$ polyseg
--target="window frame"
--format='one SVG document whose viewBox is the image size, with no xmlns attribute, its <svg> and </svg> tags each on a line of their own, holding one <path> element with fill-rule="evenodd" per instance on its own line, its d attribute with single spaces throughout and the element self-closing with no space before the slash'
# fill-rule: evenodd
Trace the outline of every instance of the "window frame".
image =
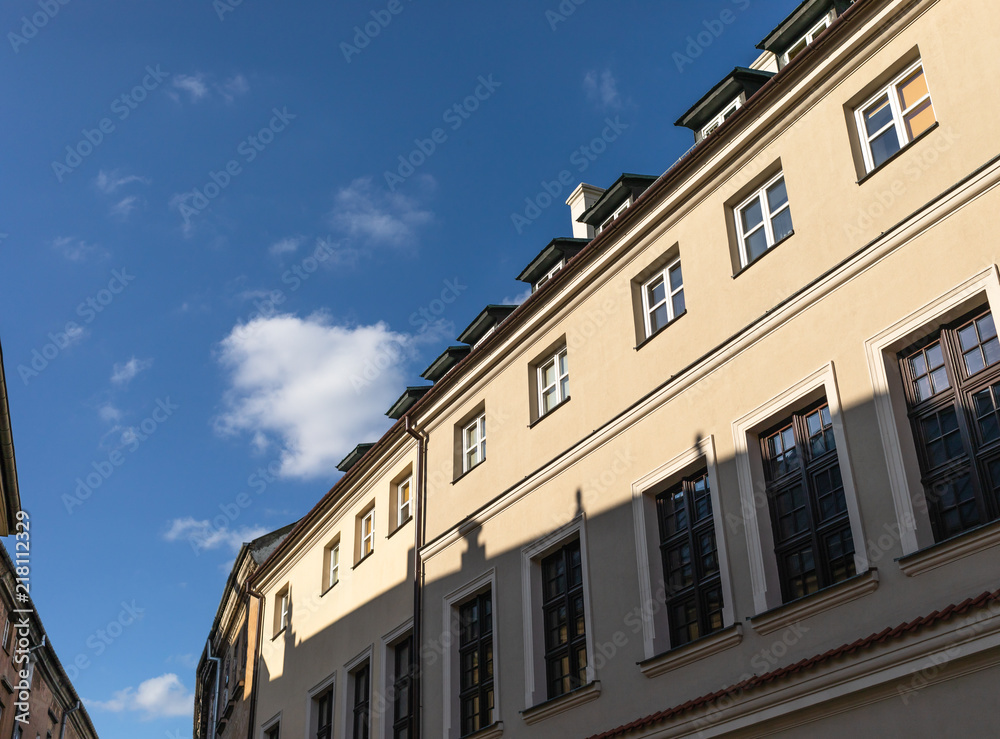
<svg viewBox="0 0 1000 739">
<path fill-rule="evenodd" d="M 393 666 L 391 687 L 392 705 L 391 720 L 386 721 L 391 739 L 412 738 L 414 727 L 414 676 L 418 668 L 415 652 L 412 631 L 396 641 L 391 645 Z M 405 646 L 407 650 L 408 660 L 405 673 L 401 674 L 400 651 Z M 406 705 L 407 714 L 400 714 L 400 696 L 405 694 L 407 698 Z"/>
<path fill-rule="evenodd" d="M 483 410 L 470 422 L 463 425 L 461 431 L 462 469 L 464 474 L 481 465 L 486 459 L 485 445 L 486 441 L 486 414 Z M 472 428 L 476 428 L 476 439 L 471 445 L 467 443 L 467 434 Z M 469 455 L 474 449 L 476 453 L 476 462 L 469 464 Z"/>
<path fill-rule="evenodd" d="M 832 25 L 834 11 L 830 11 L 818 22 L 792 44 L 787 51 L 783 52 L 781 58 L 783 67 L 793 61 L 795 57 L 790 57 L 791 51 L 804 41 L 802 48 L 796 53 L 796 57 L 803 52 L 815 39 L 815 38 Z"/>
<path fill-rule="evenodd" d="M 340 566 L 340 555 L 341 543 L 339 535 L 334 542 L 327 546 L 327 572 L 326 591 L 330 590 L 340 582 L 339 574 Z"/>
<path fill-rule="evenodd" d="M 412 514 L 413 502 L 412 498 L 413 488 L 413 476 L 411 474 L 396 484 L 396 526 L 394 530 L 400 528 L 412 518 Z M 406 493 L 406 499 L 405 504 L 401 494 L 405 487 Z M 402 514 L 405 508 L 406 514 Z"/>
<path fill-rule="evenodd" d="M 744 103 L 742 95 L 740 95 L 728 105 L 717 115 L 710 120 L 701 130 L 701 138 L 705 139 L 725 123 L 725 121 L 743 107 Z"/>
<path fill-rule="evenodd" d="M 592 654 L 587 652 L 586 612 L 587 608 L 583 578 L 582 548 L 579 538 L 571 538 L 554 551 L 541 558 L 539 562 L 542 572 L 543 593 L 541 603 L 545 633 L 544 647 L 546 699 L 553 700 L 568 694 L 588 684 L 587 671 Z M 557 617 L 567 633 L 566 639 L 555 644 L 549 643 L 549 636 L 552 632 L 551 621 L 553 615 Z M 561 564 L 566 587 L 551 595 L 545 594 L 545 587 L 550 581 L 559 579 L 558 568 Z M 555 669 L 564 658 L 568 664 L 568 669 L 561 679 L 563 685 L 556 687 Z M 574 568 L 574 552 L 579 560 L 579 582 L 572 582 L 570 576 Z M 583 608 L 584 614 L 574 614 L 577 598 Z M 583 633 L 573 627 L 575 621 L 584 623 Z M 582 648 L 586 664 L 581 665 L 579 655 Z M 556 572 L 554 577 L 550 574 L 554 567 Z M 565 618 L 559 616 L 564 612 Z"/>
<path fill-rule="evenodd" d="M 291 607 L 290 586 L 287 584 L 275 594 L 273 633 L 273 638 L 276 638 L 286 631 L 290 624 Z"/>
<path fill-rule="evenodd" d="M 359 562 L 374 554 L 375 520 L 375 508 L 374 505 L 360 515 L 360 555 Z"/>
<path fill-rule="evenodd" d="M 643 282 L 640 287 L 643 313 L 643 323 L 646 340 L 663 330 L 687 311 L 683 274 L 680 257 L 678 256 Z M 651 306 L 649 293 L 652 285 L 659 280 L 663 280 L 665 297 L 663 301 Z M 652 329 L 651 315 L 662 305 L 666 306 L 668 319 L 665 323 L 654 331 Z M 680 270 L 681 279 L 680 287 L 675 290 L 671 287 L 670 277 L 671 273 L 675 268 Z M 674 307 L 673 300 L 676 295 L 681 295 L 681 299 L 684 303 L 682 311 L 678 313 Z"/>
<path fill-rule="evenodd" d="M 335 733 L 334 725 L 337 719 L 336 700 L 336 672 L 326 678 L 318 685 L 309 691 L 308 718 L 308 739 L 332 739 Z M 329 724 L 320 724 L 323 719 L 323 700 L 329 697 Z"/>
<path fill-rule="evenodd" d="M 458 690 L 457 694 L 459 715 L 458 736 L 463 737 L 471 735 L 494 724 L 496 720 L 496 654 L 495 647 L 493 590 L 492 586 L 454 605 L 458 613 Z M 487 661 L 484 657 L 488 649 L 490 656 L 488 661 L 492 667 L 488 679 L 479 678 L 472 686 L 463 688 L 463 663 L 466 655 L 475 654 L 477 659 L 478 675 L 482 676 L 482 667 Z M 463 612 L 473 603 L 477 608 L 479 627 L 475 638 L 466 640 L 466 630 Z M 472 697 L 478 698 L 480 709 L 476 716 L 467 716 L 465 709 L 467 700 Z M 484 605 L 489 603 L 488 631 L 484 631 L 484 625 L 487 621 Z M 466 732 L 466 723 L 467 719 L 473 722 L 473 728 Z"/>
<path fill-rule="evenodd" d="M 937 113 L 930 90 L 931 86 L 922 59 L 918 58 L 862 102 L 854 108 L 854 118 L 866 174 L 870 174 L 881 167 L 936 125 L 937 121 Z M 918 70 L 922 73 L 928 92 L 906 109 L 902 109 L 899 97 L 899 89 L 902 84 L 915 76 Z M 892 121 L 872 135 L 868 134 L 864 117 L 866 112 L 876 106 L 883 97 L 887 97 L 892 115 Z M 934 116 L 934 122 L 923 131 L 911 138 L 908 134 L 905 116 L 921 107 L 925 102 L 929 102 L 931 111 Z M 898 150 L 876 165 L 871 146 L 872 141 L 888 132 L 890 128 L 894 129 L 897 137 Z"/>
<path fill-rule="evenodd" d="M 560 271 L 565 267 L 565 259 L 560 259 L 547 273 L 539 278 L 532 286 L 532 292 L 535 292 L 555 276 Z"/>
<path fill-rule="evenodd" d="M 790 195 L 783 168 L 770 177 L 749 196 L 733 208 L 733 211 L 741 269 L 745 269 L 758 261 L 775 247 L 794 234 L 794 221 L 790 231 L 776 240 L 773 228 L 773 220 L 783 212 L 790 212 Z M 786 202 L 772 214 L 766 193 L 782 180 L 786 191 Z M 766 247 L 760 255 L 751 259 L 745 239 L 764 228 Z M 761 207 L 762 220 L 760 224 L 744 233 L 742 213 L 756 203 Z"/>
<path fill-rule="evenodd" d="M 536 377 L 538 412 L 538 418 L 544 417 L 570 399 L 568 388 L 569 377 L 568 360 L 568 347 L 564 344 L 536 367 Z M 544 399 L 546 392 L 551 389 L 555 391 L 556 400 L 546 411 Z M 546 369 L 552 365 L 554 370 L 554 381 L 549 385 L 544 385 L 544 374 Z M 561 366 L 564 362 L 566 368 L 565 373 L 561 373 Z M 563 388 L 564 381 L 567 387 L 566 391 Z"/>
<path fill-rule="evenodd" d="M 630 207 L 633 201 L 631 194 L 623 204 L 616 208 L 614 212 L 595 229 L 595 236 L 599 234 L 605 230 Z"/>
<path fill-rule="evenodd" d="M 352 688 L 350 712 L 351 728 L 350 735 L 351 739 L 371 739 L 371 659 L 365 659 L 351 670 L 349 674 Z M 359 685 L 363 687 L 364 691 L 359 691 Z M 357 723 L 361 717 L 361 724 Z"/>
</svg>

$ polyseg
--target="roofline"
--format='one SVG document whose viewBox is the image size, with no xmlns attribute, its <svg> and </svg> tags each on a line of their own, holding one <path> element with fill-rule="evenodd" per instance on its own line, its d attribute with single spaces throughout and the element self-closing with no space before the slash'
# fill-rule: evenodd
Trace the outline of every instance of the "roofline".
<svg viewBox="0 0 1000 739">
<path fill-rule="evenodd" d="M 645 175 L 630 173 L 624 173 L 611 184 L 591 206 L 580 215 L 577 221 L 582 223 L 586 223 L 587 219 L 593 215 L 606 201 L 616 194 L 621 188 L 626 187 L 625 182 L 626 179 L 633 179 L 649 181 L 650 185 L 657 180 L 657 176 L 653 175 Z"/>
<path fill-rule="evenodd" d="M 684 122 L 689 120 L 694 116 L 695 112 L 717 93 L 731 80 L 737 80 L 751 78 L 755 80 L 766 78 L 764 82 L 765 86 L 776 73 L 738 66 L 728 73 L 685 112 L 674 124 L 675 126 L 688 128 L 688 124 Z"/>
<path fill-rule="evenodd" d="M 15 527 L 16 515 L 21 510 L 21 506 L 11 423 L 6 382 L 3 364 L 2 348 L 0 348 L 0 491 L 2 491 L 2 520 L 0 520 L 0 535 L 9 535 Z"/>
</svg>

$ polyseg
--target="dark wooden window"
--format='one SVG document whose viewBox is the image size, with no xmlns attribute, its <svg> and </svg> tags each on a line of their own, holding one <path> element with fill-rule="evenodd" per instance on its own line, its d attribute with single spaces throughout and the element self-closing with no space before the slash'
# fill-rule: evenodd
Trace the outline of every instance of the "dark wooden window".
<svg viewBox="0 0 1000 739">
<path fill-rule="evenodd" d="M 543 596 L 543 611 L 545 635 L 545 657 L 549 699 L 557 697 L 586 684 L 587 659 L 584 598 L 580 541 L 576 540 L 542 560 Z"/>
<path fill-rule="evenodd" d="M 415 667 L 412 636 L 408 636 L 394 647 L 393 716 L 393 739 L 411 739 L 413 731 L 413 675 Z"/>
<path fill-rule="evenodd" d="M 353 672 L 354 693 L 353 710 L 353 724 L 352 739 L 369 739 L 370 705 L 370 666 L 366 664 Z"/>
<path fill-rule="evenodd" d="M 942 329 L 927 340 L 901 353 L 900 359 L 910 417 L 920 463 L 923 485 L 935 540 L 941 541 L 1000 517 L 1000 355 L 1000 343 L 991 313 L 980 311 Z"/>
<path fill-rule="evenodd" d="M 802 597 L 855 575 L 854 547 L 828 403 L 824 400 L 786 418 L 760 437 L 776 556 L 784 601 Z"/>
<path fill-rule="evenodd" d="M 664 576 L 666 583 L 666 602 L 672 647 L 677 647 L 718 630 L 723 626 L 722 612 L 723 600 L 709 480 L 707 472 L 703 471 L 684 479 L 658 496 L 657 505 Z"/>
<path fill-rule="evenodd" d="M 333 689 L 331 686 L 320 695 L 314 699 L 316 707 L 317 722 L 316 725 L 316 739 L 332 739 L 333 715 Z"/>
<path fill-rule="evenodd" d="M 266 730 L 266 739 L 280 739 L 280 725 L 276 725 Z"/>
<path fill-rule="evenodd" d="M 487 591 L 459 606 L 460 646 L 460 682 L 461 732 L 463 737 L 493 724 L 494 692 L 492 592 Z"/>
</svg>

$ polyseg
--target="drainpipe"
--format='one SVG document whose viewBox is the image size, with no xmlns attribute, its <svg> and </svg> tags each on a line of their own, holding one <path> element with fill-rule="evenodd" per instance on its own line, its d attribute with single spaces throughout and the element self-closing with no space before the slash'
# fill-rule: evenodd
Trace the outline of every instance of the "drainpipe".
<svg viewBox="0 0 1000 739">
<path fill-rule="evenodd" d="M 410 415 L 405 415 L 404 420 L 404 431 L 417 441 L 418 454 L 417 458 L 416 489 L 414 499 L 414 550 L 413 554 L 414 574 L 414 598 L 413 639 L 415 654 L 416 669 L 413 676 L 414 704 L 414 739 L 419 739 L 421 732 L 421 685 L 422 681 L 420 659 L 422 600 L 422 563 L 420 555 L 420 549 L 422 545 L 423 515 L 422 500 L 426 490 L 426 452 L 427 436 L 425 432 L 419 431 L 411 424 Z"/>
<path fill-rule="evenodd" d="M 221 666 L 221 661 L 219 657 L 212 657 L 211 635 L 206 644 L 208 660 L 215 662 L 215 686 L 212 698 L 212 704 L 210 710 L 210 720 L 208 737 L 214 736 L 216 728 L 216 724 L 218 701 L 218 695 Z"/>
<path fill-rule="evenodd" d="M 81 702 L 78 700 L 73 708 L 64 711 L 62 718 L 60 732 L 60 739 L 64 739 L 68 715 L 80 709 L 82 706 Z"/>
<path fill-rule="evenodd" d="M 255 718 L 259 678 L 259 668 L 261 647 L 264 606 L 265 601 L 263 594 L 255 591 L 247 584 L 246 589 L 248 597 L 248 617 L 249 615 L 249 598 L 256 598 L 258 602 L 257 628 L 254 643 L 254 652 L 251 690 L 247 739 L 255 739 Z M 249 637 L 249 620 L 248 622 L 248 639 Z"/>
</svg>

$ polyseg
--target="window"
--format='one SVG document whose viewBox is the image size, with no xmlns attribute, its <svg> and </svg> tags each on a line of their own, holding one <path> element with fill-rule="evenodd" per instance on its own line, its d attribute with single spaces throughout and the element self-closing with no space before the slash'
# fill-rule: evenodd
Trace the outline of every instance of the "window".
<svg viewBox="0 0 1000 739">
<path fill-rule="evenodd" d="M 919 60 L 856 110 L 856 120 L 860 136 L 866 171 L 870 172 L 877 168 L 898 151 L 933 126 L 937 122 L 922 64 Z"/>
<path fill-rule="evenodd" d="M 2 638 L 2 646 L 5 651 L 9 651 L 9 642 L 11 630 L 11 624 L 9 616 L 8 616 L 5 621 Z"/>
<path fill-rule="evenodd" d="M 587 655 L 581 553 L 579 540 L 575 540 L 542 560 L 543 606 L 545 637 L 545 657 L 548 698 L 554 698 L 569 692 L 586 684 Z"/>
<path fill-rule="evenodd" d="M 369 739 L 370 705 L 370 671 L 369 664 L 365 663 L 352 674 L 353 686 L 353 706 L 352 739 Z"/>
<path fill-rule="evenodd" d="M 275 725 L 265 730 L 265 739 L 280 739 L 280 724 L 275 724 Z"/>
<path fill-rule="evenodd" d="M 678 259 L 654 276 L 642 286 L 643 313 L 646 337 L 650 337 L 686 311 L 680 259 Z"/>
<path fill-rule="evenodd" d="M 360 525 L 360 560 L 372 554 L 374 548 L 374 506 L 362 515 Z"/>
<path fill-rule="evenodd" d="M 539 397 L 539 416 L 543 416 L 569 398 L 568 354 L 565 346 L 537 368 L 537 381 Z"/>
<path fill-rule="evenodd" d="M 332 739 L 333 733 L 332 729 L 333 723 L 333 706 L 334 694 L 333 687 L 329 687 L 320 694 L 313 698 L 313 709 L 315 717 L 315 739 Z"/>
<path fill-rule="evenodd" d="M 459 607 L 460 646 L 459 650 L 460 670 L 460 694 L 461 736 L 471 734 L 494 723 L 494 680 L 492 590 L 475 597 Z"/>
<path fill-rule="evenodd" d="M 812 43 L 815 38 L 831 25 L 832 19 L 832 14 L 827 14 L 823 19 L 812 28 L 791 47 L 783 56 L 784 65 L 788 63 L 806 49 L 807 46 Z"/>
<path fill-rule="evenodd" d="M 722 112 L 711 120 L 702 130 L 702 138 L 706 138 L 718 128 L 742 106 L 742 98 L 737 98 Z"/>
<path fill-rule="evenodd" d="M 285 630 L 289 624 L 290 612 L 290 592 L 287 586 L 276 595 L 275 603 L 274 626 L 274 635 L 276 636 Z"/>
<path fill-rule="evenodd" d="M 943 540 L 1000 517 L 1000 342 L 991 312 L 986 311 L 946 327 L 923 344 L 903 352 L 900 357 L 910 419 L 917 447 L 926 499 L 935 541 Z"/>
<path fill-rule="evenodd" d="M 779 173 L 750 198 L 736 208 L 736 223 L 739 241 L 741 262 L 744 267 L 755 261 L 769 249 L 793 232 L 792 220 L 783 173 Z"/>
<path fill-rule="evenodd" d="M 626 210 L 631 205 L 632 201 L 631 197 L 630 197 L 621 205 L 602 223 L 596 228 L 596 234 L 600 234 L 604 230 Z"/>
<path fill-rule="evenodd" d="M 410 739 L 413 731 L 413 676 L 416 668 L 413 650 L 413 636 L 408 636 L 393 647 L 394 656 L 393 703 L 393 739 Z"/>
<path fill-rule="evenodd" d="M 412 477 L 408 477 L 396 485 L 397 519 L 396 524 L 397 528 L 401 526 L 409 520 L 411 516 L 411 499 Z"/>
<path fill-rule="evenodd" d="M 463 453 L 463 472 L 467 472 L 485 460 L 486 436 L 486 417 L 484 412 L 464 428 L 462 433 Z"/>
<path fill-rule="evenodd" d="M 537 290 L 555 276 L 564 266 L 564 260 L 559 260 L 559 262 L 548 272 L 537 280 L 532 289 L 533 291 Z"/>
<path fill-rule="evenodd" d="M 339 581 L 340 553 L 340 543 L 339 538 L 327 549 L 327 572 L 326 585 L 327 589 L 331 588 L 336 585 Z"/>
<path fill-rule="evenodd" d="M 829 407 L 825 399 L 785 419 L 760 437 L 761 451 L 778 568 L 783 598 L 786 602 L 855 576 L 854 546 Z"/>
<path fill-rule="evenodd" d="M 658 496 L 656 500 L 666 592 L 666 602 L 672 647 L 677 647 L 721 629 L 723 625 L 723 598 L 708 471 L 703 470 L 682 480 Z"/>
</svg>

